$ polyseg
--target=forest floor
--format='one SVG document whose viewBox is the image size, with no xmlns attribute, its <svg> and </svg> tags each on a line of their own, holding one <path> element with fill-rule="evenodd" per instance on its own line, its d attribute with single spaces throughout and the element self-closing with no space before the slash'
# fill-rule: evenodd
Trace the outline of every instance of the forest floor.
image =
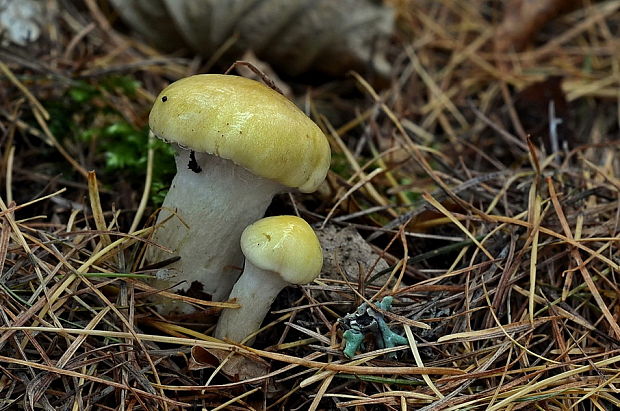
<svg viewBox="0 0 620 411">
<path fill-rule="evenodd" d="M 620 408 L 620 58 L 620 1 L 573 1 L 570 9 L 561 10 L 558 2 L 511 2 L 505 13 L 495 1 L 390 1 L 397 11 L 397 28 L 387 50 L 391 76 L 379 85 L 359 73 L 307 83 L 294 78 L 282 78 L 330 140 L 333 159 L 326 183 L 315 193 L 276 196 L 268 214 L 298 214 L 316 227 L 326 251 L 323 274 L 311 285 L 287 288 L 279 295 L 252 348 L 212 338 L 214 325 L 225 304 L 201 300 L 195 315 L 161 316 L 151 300 L 153 268 L 144 265 L 143 252 L 153 231 L 154 217 L 174 173 L 174 162 L 168 145 L 148 139 L 148 114 L 157 93 L 172 81 L 202 71 L 207 63 L 197 58 L 165 55 L 129 36 L 127 28 L 111 17 L 109 9 L 89 0 L 83 6 L 59 7 L 58 18 L 44 28 L 39 41 L 27 47 L 0 46 L 0 409 L 294 409 L 417 410 L 472 409 L 608 410 Z M 408 342 L 389 348 L 370 335 L 351 360 L 343 355 L 345 318 L 363 302 Z M 390 312 L 374 305 L 387 296 L 394 298 Z M 210 70 L 222 73 L 231 62 L 223 62 Z"/>
</svg>

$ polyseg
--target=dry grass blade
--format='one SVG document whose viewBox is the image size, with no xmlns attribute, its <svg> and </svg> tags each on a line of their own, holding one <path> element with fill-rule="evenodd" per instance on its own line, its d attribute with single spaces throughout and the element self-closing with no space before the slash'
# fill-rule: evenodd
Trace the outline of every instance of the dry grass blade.
<svg viewBox="0 0 620 411">
<path fill-rule="evenodd" d="M 91 381 L 118 388 L 128 389 L 138 394 L 148 398 L 156 399 L 163 402 L 179 406 L 187 406 L 188 404 L 172 400 L 165 397 L 159 397 L 150 393 L 134 388 L 127 387 L 116 382 L 68 370 L 64 370 L 60 368 L 53 367 L 33 362 L 4 357 L 0 356 L 0 361 L 10 364 L 17 364 L 29 367 L 43 370 L 60 375 L 64 375 Z"/>
<path fill-rule="evenodd" d="M 495 338 L 503 335 L 507 333 L 520 332 L 533 329 L 537 326 L 545 323 L 553 319 L 555 317 L 543 317 L 536 319 L 535 323 L 525 322 L 514 323 L 487 329 L 465 332 L 456 333 L 442 336 L 436 341 L 439 343 L 451 341 L 472 341 Z"/>
<path fill-rule="evenodd" d="M 598 289 L 585 265 L 585 263 L 576 249 L 572 247 L 571 254 L 575 260 L 582 275 L 591 293 L 615 334 L 617 339 L 620 339 L 620 326 L 612 314 L 602 298 Z M 548 178 L 547 183 L 552 202 L 566 236 L 568 239 L 572 240 L 573 236 L 557 197 L 552 180 Z"/>
<path fill-rule="evenodd" d="M 422 197 L 445 215 L 475 243 L 491 261 L 495 259 L 490 253 L 478 240 L 463 224 L 459 222 L 457 218 L 444 207 L 429 194 L 425 193 Z"/>
<path fill-rule="evenodd" d="M 424 366 L 413 335 L 409 326 L 405 325 L 404 328 L 409 344 L 411 350 L 415 359 L 417 366 L 422 367 Z M 428 375 L 423 375 L 422 377 L 431 390 L 436 394 L 439 399 L 444 398 L 444 396 L 437 388 Z"/>
<path fill-rule="evenodd" d="M 107 231 L 107 226 L 101 205 L 96 175 L 94 171 L 88 171 L 88 187 L 90 203 L 96 228 L 100 231 Z M 110 245 L 110 237 L 106 234 L 101 235 L 101 248 Z"/>
<path fill-rule="evenodd" d="M 209 342 L 193 339 L 168 337 L 144 334 L 134 334 L 121 332 L 45 327 L 1 327 L 1 331 L 29 331 L 52 332 L 66 335 L 68 334 L 102 336 L 117 338 L 134 338 L 138 340 L 162 342 L 187 346 L 199 346 L 230 351 L 242 351 L 262 357 L 270 359 L 319 369 L 363 375 L 380 375 L 384 374 L 401 375 L 422 375 L 426 374 L 445 375 L 460 375 L 466 372 L 455 368 L 433 367 L 387 367 L 379 368 L 371 366 L 355 366 L 331 363 L 324 363 L 316 361 L 300 359 L 295 357 L 222 342 Z"/>
</svg>

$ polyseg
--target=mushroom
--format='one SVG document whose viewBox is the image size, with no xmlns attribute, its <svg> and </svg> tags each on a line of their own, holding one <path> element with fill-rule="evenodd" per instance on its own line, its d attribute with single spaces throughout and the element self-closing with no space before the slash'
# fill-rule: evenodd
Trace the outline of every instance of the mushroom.
<svg viewBox="0 0 620 411">
<path fill-rule="evenodd" d="M 277 216 L 264 218 L 247 227 L 242 234 L 240 243 L 245 257 L 244 271 L 234 286 L 230 295 L 241 307 L 237 309 L 225 309 L 219 318 L 215 332 L 216 338 L 241 342 L 260 328 L 262 322 L 275 298 L 282 289 L 291 284 L 306 284 L 313 281 L 320 273 L 323 261 L 321 246 L 312 228 L 301 218 L 293 216 Z M 251 339 L 247 344 L 252 344 Z"/>
<path fill-rule="evenodd" d="M 210 294 L 213 300 L 220 301 L 226 298 L 238 276 L 243 257 L 239 245 L 239 239 L 244 228 L 261 217 L 276 193 L 297 189 L 303 193 L 314 192 L 325 178 L 330 162 L 330 145 L 320 128 L 290 101 L 262 83 L 237 76 L 206 74 L 188 77 L 172 83 L 159 94 L 149 115 L 149 126 L 156 136 L 174 145 L 177 171 L 157 219 L 158 226 L 153 236 L 154 242 L 173 251 L 172 255 L 158 247 L 150 246 L 145 257 L 149 263 L 157 263 L 178 255 L 179 260 L 157 271 L 156 286 L 178 290 L 191 288 L 198 281 L 198 290 Z M 186 305 L 164 304 L 159 309 L 165 313 L 177 310 L 187 313 L 192 309 Z"/>
</svg>

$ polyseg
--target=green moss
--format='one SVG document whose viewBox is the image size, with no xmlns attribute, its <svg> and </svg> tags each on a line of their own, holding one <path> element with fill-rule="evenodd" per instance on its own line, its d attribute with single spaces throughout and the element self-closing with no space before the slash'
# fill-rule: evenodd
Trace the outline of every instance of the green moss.
<svg viewBox="0 0 620 411">
<path fill-rule="evenodd" d="M 81 138 L 97 138 L 96 148 L 106 161 L 104 171 L 107 175 L 121 177 L 124 181 L 134 182 L 138 184 L 143 182 L 147 163 L 147 155 L 149 146 L 148 137 L 148 129 L 146 128 L 140 130 L 123 121 L 119 121 L 98 129 L 91 129 L 81 135 Z M 151 142 L 154 152 L 153 176 L 151 188 L 151 200 L 154 206 L 159 206 L 163 201 L 169 184 L 176 171 L 173 150 L 168 144 L 156 139 Z"/>
<path fill-rule="evenodd" d="M 148 128 L 138 128 L 128 122 L 109 97 L 133 97 L 141 84 L 130 76 L 113 75 L 96 79 L 91 82 L 81 80 L 73 82 L 60 98 L 47 100 L 44 104 L 51 117 L 49 124 L 51 132 L 71 151 L 91 160 L 87 166 L 96 170 L 100 181 L 113 188 L 118 180 L 126 181 L 138 190 L 144 182 L 146 169 L 148 146 Z M 172 149 L 162 141 L 157 140 L 152 143 L 155 151 L 151 197 L 151 201 L 154 206 L 161 205 L 168 186 L 176 170 Z M 73 171 L 59 165 L 65 176 L 79 178 Z M 57 154 L 50 153 L 49 162 L 58 162 Z"/>
</svg>

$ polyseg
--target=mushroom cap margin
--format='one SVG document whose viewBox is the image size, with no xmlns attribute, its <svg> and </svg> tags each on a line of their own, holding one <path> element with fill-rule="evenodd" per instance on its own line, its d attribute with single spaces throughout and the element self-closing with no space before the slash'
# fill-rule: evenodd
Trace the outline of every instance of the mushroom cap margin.
<svg viewBox="0 0 620 411">
<path fill-rule="evenodd" d="M 181 79 L 169 85 L 158 96 L 149 115 L 149 126 L 157 137 L 195 151 L 209 153 L 232 161 L 258 176 L 276 181 L 286 186 L 296 188 L 303 192 L 314 192 L 325 178 L 330 164 L 331 156 L 329 144 L 321 129 L 293 103 L 285 97 L 259 82 L 234 75 L 202 74 Z"/>
</svg>

